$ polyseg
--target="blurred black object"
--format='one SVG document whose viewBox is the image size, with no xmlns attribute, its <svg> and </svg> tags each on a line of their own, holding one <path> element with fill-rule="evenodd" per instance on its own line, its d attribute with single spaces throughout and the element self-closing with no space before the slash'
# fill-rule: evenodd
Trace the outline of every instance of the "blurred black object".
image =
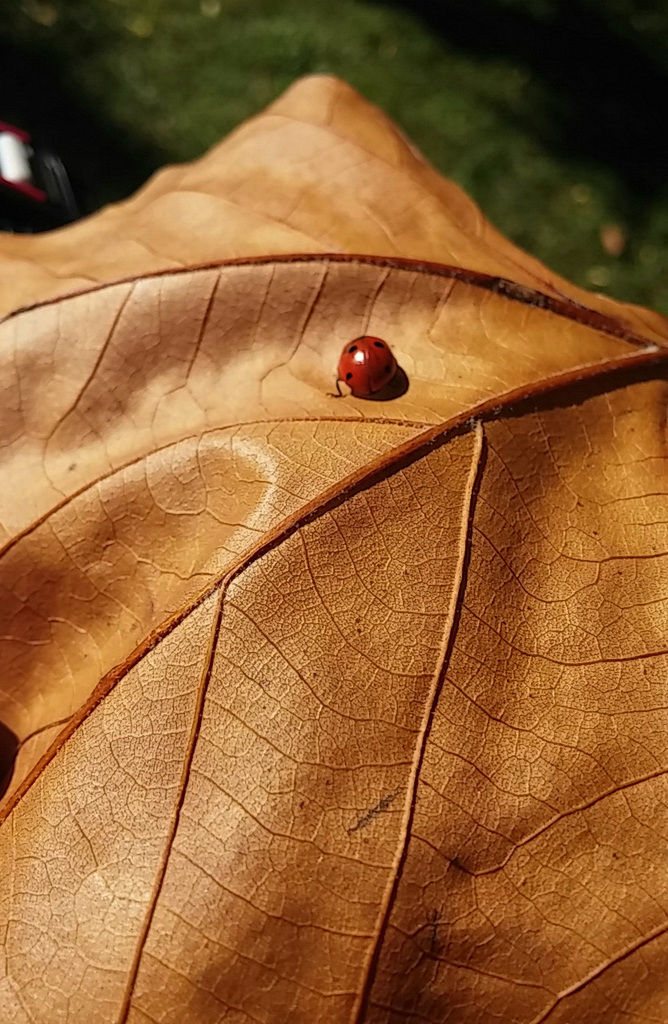
<svg viewBox="0 0 668 1024">
<path fill-rule="evenodd" d="M 5 8 L 0 0 L 0 119 L 27 130 L 32 137 L 36 150 L 57 156 L 64 167 L 81 217 L 86 216 L 108 203 L 119 201 L 136 191 L 156 169 L 173 157 L 104 117 L 102 106 L 89 99 L 69 79 L 67 61 L 58 61 L 58 48 L 52 43 L 50 52 L 40 50 L 33 52 L 28 45 L 19 45 L 3 37 L 2 26 Z M 49 215 L 57 212 L 41 210 L 46 219 L 30 231 L 47 230 L 59 225 Z M 0 198 L 0 230 L 6 230 L 5 198 Z"/>
<path fill-rule="evenodd" d="M 0 230 L 19 233 L 30 233 L 48 230 L 60 227 L 79 218 L 80 213 L 67 172 L 61 159 L 50 150 L 42 147 L 22 128 L 0 121 Z"/>
</svg>

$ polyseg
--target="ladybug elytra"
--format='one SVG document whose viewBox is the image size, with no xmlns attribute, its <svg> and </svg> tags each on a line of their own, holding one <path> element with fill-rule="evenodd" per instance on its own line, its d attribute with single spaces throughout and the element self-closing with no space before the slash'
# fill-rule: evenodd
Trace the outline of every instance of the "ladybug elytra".
<svg viewBox="0 0 668 1024">
<path fill-rule="evenodd" d="M 355 339 L 344 347 L 338 366 L 337 391 L 341 381 L 347 383 L 354 397 L 367 397 L 385 387 L 393 378 L 397 370 L 397 362 L 387 343 L 377 337 L 365 335 Z"/>
</svg>

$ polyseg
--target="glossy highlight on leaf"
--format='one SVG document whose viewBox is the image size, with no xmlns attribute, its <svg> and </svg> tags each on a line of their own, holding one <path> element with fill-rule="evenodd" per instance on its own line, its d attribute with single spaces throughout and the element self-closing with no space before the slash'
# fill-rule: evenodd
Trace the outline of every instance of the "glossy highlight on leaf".
<svg viewBox="0 0 668 1024">
<path fill-rule="evenodd" d="M 668 848 L 666 375 L 668 326 L 658 315 L 580 292 L 501 239 L 458 188 L 438 177 L 382 114 L 335 79 L 307 78 L 196 164 L 165 170 L 129 201 L 54 235 L 0 239 L 5 320 L 0 324 L 0 738 L 7 789 L 0 807 L 0 913 L 5 924 L 0 986 L 1 1024 L 219 1024 L 339 1024 L 655 1022 L 667 1016 Z M 387 339 L 411 386 L 378 403 L 329 394 L 343 345 L 365 335 Z"/>
</svg>

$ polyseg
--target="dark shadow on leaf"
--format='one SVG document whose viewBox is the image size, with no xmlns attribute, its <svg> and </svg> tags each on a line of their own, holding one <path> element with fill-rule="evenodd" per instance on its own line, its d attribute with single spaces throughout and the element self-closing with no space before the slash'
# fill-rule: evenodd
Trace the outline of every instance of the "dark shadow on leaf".
<svg viewBox="0 0 668 1024">
<path fill-rule="evenodd" d="M 77 200 L 86 214 L 105 204 L 128 196 L 141 186 L 151 174 L 165 162 L 165 154 L 105 119 L 101 111 L 67 80 L 66 72 L 45 53 L 16 45 L 0 38 L 0 119 L 27 130 L 38 144 L 54 151 L 63 161 L 71 179 Z"/>
<path fill-rule="evenodd" d="M 0 798 L 5 794 L 12 778 L 16 756 L 19 744 L 18 739 L 14 732 L 0 721 Z"/>
<path fill-rule="evenodd" d="M 666 390 L 666 409 L 668 409 L 668 371 L 664 361 L 659 365 L 652 363 L 634 367 L 623 367 L 556 389 L 547 389 L 499 409 L 497 413 L 485 418 L 518 418 L 535 413 L 547 412 L 558 409 L 574 408 L 594 398 L 604 394 L 654 381 Z"/>
<path fill-rule="evenodd" d="M 398 366 L 393 378 L 386 386 L 370 395 L 364 396 L 365 400 L 374 401 L 389 401 L 400 397 L 408 391 L 410 384 L 406 372 L 399 366 Z"/>
</svg>

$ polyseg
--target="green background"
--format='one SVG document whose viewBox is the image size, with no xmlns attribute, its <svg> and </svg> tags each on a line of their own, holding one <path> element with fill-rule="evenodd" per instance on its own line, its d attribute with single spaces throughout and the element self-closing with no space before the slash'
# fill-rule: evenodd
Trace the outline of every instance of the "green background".
<svg viewBox="0 0 668 1024">
<path fill-rule="evenodd" d="M 356 0 L 3 0 L 0 16 L 0 117 L 40 133 L 62 155 L 88 210 L 130 193 L 162 163 L 195 158 L 240 122 L 266 105 L 297 77 L 314 71 L 338 74 L 387 111 L 440 170 L 463 186 L 502 232 L 576 283 L 668 312 L 668 277 L 664 268 L 668 228 L 668 144 L 665 107 L 668 96 L 668 0 L 426 0 L 409 3 Z"/>
</svg>

